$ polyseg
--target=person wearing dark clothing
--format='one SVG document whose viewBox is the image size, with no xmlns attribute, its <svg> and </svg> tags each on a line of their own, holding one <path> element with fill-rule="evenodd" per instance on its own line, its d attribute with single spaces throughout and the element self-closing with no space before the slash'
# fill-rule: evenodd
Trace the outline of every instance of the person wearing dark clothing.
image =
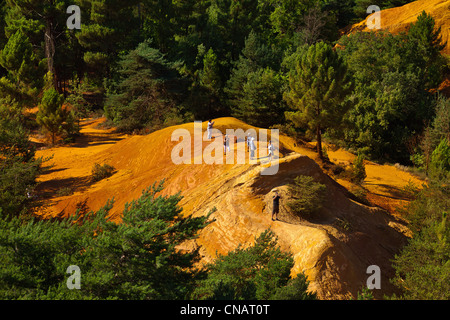
<svg viewBox="0 0 450 320">
<path fill-rule="evenodd" d="M 278 191 L 275 191 L 275 195 L 273 197 L 273 203 L 272 216 L 272 220 L 278 220 L 277 217 L 278 212 L 279 214 L 279 202 L 281 198 L 278 193 Z M 275 219 L 274 218 L 275 215 Z"/>
<path fill-rule="evenodd" d="M 223 141 L 224 147 L 224 154 L 225 154 L 230 151 L 229 142 L 229 137 L 227 133 L 224 137 Z"/>
</svg>

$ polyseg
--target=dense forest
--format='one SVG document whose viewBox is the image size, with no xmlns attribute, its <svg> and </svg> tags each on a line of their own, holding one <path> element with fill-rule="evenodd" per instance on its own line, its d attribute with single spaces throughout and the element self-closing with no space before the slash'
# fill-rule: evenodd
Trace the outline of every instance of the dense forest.
<svg viewBox="0 0 450 320">
<path fill-rule="evenodd" d="M 449 63 L 440 53 L 443 45 L 431 17 L 424 13 L 407 34 L 361 33 L 341 36 L 340 30 L 349 24 L 364 18 L 367 1 L 306 0 L 302 1 L 218 1 L 75 1 L 81 11 L 81 29 L 66 28 L 68 1 L 2 1 L 0 45 L 3 49 L 0 57 L 1 95 L 19 108 L 42 105 L 35 123 L 49 132 L 54 144 L 59 135 L 67 139 L 76 134 L 76 119 L 97 108 L 101 109 L 113 125 L 127 132 L 149 132 L 165 126 L 195 119 L 204 120 L 214 117 L 232 115 L 251 124 L 265 127 L 278 126 L 287 132 L 318 139 L 323 135 L 371 158 L 406 164 L 428 164 L 429 154 L 419 146 L 418 139 L 433 120 L 439 104 L 448 103 L 435 92 Z M 327 85 L 332 92 L 314 92 L 315 88 L 303 98 L 306 88 L 316 80 Z M 336 70 L 334 75 L 323 74 L 317 67 L 329 56 L 334 60 L 326 67 Z M 381 1 L 380 6 L 384 8 L 401 5 L 409 1 Z M 64 103 L 72 105 L 71 113 L 60 109 Z M 317 45 L 315 54 L 307 50 Z M 308 109 L 313 99 L 318 105 Z"/>
<path fill-rule="evenodd" d="M 450 135 L 450 100 L 436 90 L 450 68 L 449 57 L 441 54 L 444 44 L 431 16 L 424 11 L 406 32 L 395 35 L 385 32 L 358 32 L 347 35 L 340 31 L 348 25 L 365 19 L 367 6 L 375 4 L 382 9 L 407 4 L 408 0 L 130 0 L 0 0 L 0 213 L 1 217 L 0 258 L 9 265 L 0 271 L 0 298 L 81 298 L 74 292 L 61 291 L 61 265 L 81 264 L 90 272 L 87 281 L 91 298 L 242 298 L 246 299 L 291 298 L 315 298 L 305 293 L 306 279 L 289 277 L 292 258 L 276 250 L 276 241 L 270 231 L 261 236 L 253 249 L 239 249 L 210 266 L 207 275 L 194 268 L 198 253 L 182 256 L 174 250 L 176 245 L 192 237 L 208 222 L 178 217 L 178 196 L 157 199 L 150 190 L 123 213 L 128 223 L 118 227 L 104 220 L 109 204 L 94 217 L 86 217 L 83 224 L 73 224 L 69 221 L 37 222 L 27 214 L 35 203 L 29 197 L 45 159 L 37 158 L 28 137 L 29 131 L 40 130 L 48 136 L 49 144 L 69 143 L 78 135 L 78 119 L 100 112 L 104 114 L 111 125 L 124 132 L 143 134 L 183 122 L 231 115 L 254 126 L 278 128 L 286 134 L 306 140 L 316 140 L 319 158 L 325 158 L 320 144 L 323 139 L 374 161 L 396 163 L 414 167 L 430 181 L 407 210 L 416 235 L 393 262 L 399 275 L 394 280 L 405 292 L 405 298 L 448 298 L 448 288 L 426 289 L 432 279 L 448 278 L 449 233 L 447 213 L 449 209 Z M 74 4 L 81 8 L 81 29 L 67 29 L 67 7 Z M 159 238 L 141 239 L 140 228 L 161 228 L 167 233 Z M 140 215 L 144 206 L 160 206 L 159 215 L 151 219 Z M 166 266 L 166 273 L 139 274 L 146 263 L 152 266 Z M 222 278 L 223 273 L 233 275 L 238 268 L 251 270 L 244 280 L 237 277 Z M 127 272 L 117 274 L 120 265 L 139 275 L 133 284 Z M 146 256 L 144 246 L 160 243 L 152 256 Z M 124 251 L 116 250 L 115 242 L 123 240 L 131 245 Z M 272 282 L 260 281 L 264 272 L 278 274 Z M 258 258 L 276 262 L 262 270 Z M 76 254 L 89 243 L 94 249 L 83 255 Z M 163 276 L 173 279 L 166 287 L 161 285 Z M 142 265 L 137 265 L 134 256 L 143 256 Z M 36 115 L 23 112 L 38 106 Z M 92 237 L 98 227 L 103 230 L 101 236 Z M 98 288 L 95 283 L 110 283 Z M 256 251 L 265 253 L 256 259 Z M 172 223 L 178 227 L 166 230 Z M 56 248 L 55 242 L 65 245 Z"/>
</svg>

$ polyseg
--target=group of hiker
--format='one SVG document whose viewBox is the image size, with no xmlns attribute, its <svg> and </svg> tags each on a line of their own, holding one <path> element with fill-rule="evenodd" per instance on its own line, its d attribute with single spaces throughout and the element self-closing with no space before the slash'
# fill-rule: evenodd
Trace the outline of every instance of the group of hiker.
<svg viewBox="0 0 450 320">
<path fill-rule="evenodd" d="M 255 152 L 257 148 L 255 142 L 255 137 L 251 136 L 250 132 L 245 138 L 245 140 L 247 147 L 247 151 L 250 152 L 250 158 L 251 160 L 255 159 Z M 228 134 L 223 135 L 223 140 L 224 154 L 225 154 L 230 151 L 230 145 L 229 147 L 230 138 Z M 212 137 L 212 132 L 213 126 L 215 122 L 211 120 L 209 120 L 207 126 L 207 138 L 209 141 Z M 269 161 L 271 161 L 273 157 L 274 151 L 274 147 L 271 141 L 269 141 L 268 146 L 268 155 Z"/>
<path fill-rule="evenodd" d="M 272 220 L 278 220 L 277 216 L 279 212 L 279 202 L 281 198 L 279 194 L 278 195 L 278 190 L 274 190 L 274 194 L 272 198 L 273 205 L 272 208 Z M 250 159 L 254 159 L 256 150 L 255 139 L 249 132 L 245 139 L 247 147 L 247 151 L 250 152 Z M 230 142 L 230 137 L 226 133 L 223 138 L 224 154 L 230 151 L 229 140 Z M 212 133 L 214 122 L 215 121 L 209 120 L 207 126 L 207 138 L 209 141 L 212 137 Z M 274 147 L 271 141 L 269 141 L 268 146 L 268 157 L 271 162 L 274 152 Z"/>
</svg>

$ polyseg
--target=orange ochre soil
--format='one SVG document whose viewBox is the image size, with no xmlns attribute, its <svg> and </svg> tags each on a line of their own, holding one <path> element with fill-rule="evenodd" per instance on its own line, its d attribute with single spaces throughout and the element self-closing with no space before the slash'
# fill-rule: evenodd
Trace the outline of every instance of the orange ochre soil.
<svg viewBox="0 0 450 320">
<path fill-rule="evenodd" d="M 380 165 L 369 161 L 365 161 L 367 176 L 363 186 L 368 190 L 367 199 L 373 204 L 369 206 L 349 198 L 348 191 L 356 186 L 344 180 L 331 178 L 322 170 L 312 144 L 298 143 L 290 137 L 280 135 L 279 169 L 277 174 L 270 176 L 260 175 L 261 168 L 269 166 L 262 157 L 256 164 L 249 163 L 247 151 L 245 164 L 174 164 L 171 159 L 172 150 L 180 142 L 171 140 L 174 129 L 185 129 L 193 135 L 194 125 L 190 123 L 166 128 L 144 136 L 119 134 L 110 129 L 100 128 L 105 118 L 81 120 L 81 136 L 72 144 L 37 150 L 37 156 L 52 157 L 44 166 L 49 166 L 39 178 L 36 196 L 43 204 L 38 210 L 37 214 L 46 218 L 71 215 L 79 209 L 85 212 L 98 210 L 114 197 L 115 203 L 109 217 L 120 224 L 124 204 L 139 197 L 144 189 L 161 180 L 166 178 L 164 194 L 173 194 L 180 191 L 184 198 L 181 202 L 184 214 L 203 215 L 214 207 L 218 210 L 213 214 L 214 222 L 202 230 L 198 239 L 185 245 L 192 248 L 200 245 L 204 261 L 210 261 L 218 254 L 224 254 L 242 244 L 249 245 L 261 231 L 270 228 L 278 235 L 281 248 L 293 252 L 295 264 L 292 273 L 304 272 L 311 283 L 310 290 L 316 291 L 321 299 L 346 299 L 356 294 L 367 278 L 366 268 L 375 263 L 384 269 L 382 283 L 386 289 L 385 293 L 394 291 L 388 279 L 392 274 L 390 260 L 410 234 L 405 220 L 396 209 L 407 204 L 408 200 L 401 196 L 401 189 L 410 182 L 419 187 L 424 183 L 410 174 L 390 165 Z M 310 219 L 295 219 L 289 215 L 284 199 L 288 197 L 287 186 L 296 175 L 310 175 L 327 186 L 327 197 L 326 202 L 317 217 Z M 214 127 L 224 132 L 228 129 L 260 129 L 252 127 L 237 119 L 228 117 L 216 119 Z M 116 170 L 112 176 L 94 183 L 91 179 L 91 170 L 95 163 L 112 165 Z M 356 156 L 341 149 L 334 151 L 328 146 L 327 151 L 331 161 L 344 166 L 352 162 Z M 282 200 L 278 222 L 271 220 L 271 193 L 275 188 L 279 190 Z M 243 140 L 232 146 L 235 152 Z M 206 131 L 207 122 L 202 122 L 202 131 Z M 203 149 L 211 143 L 204 140 Z"/>
</svg>

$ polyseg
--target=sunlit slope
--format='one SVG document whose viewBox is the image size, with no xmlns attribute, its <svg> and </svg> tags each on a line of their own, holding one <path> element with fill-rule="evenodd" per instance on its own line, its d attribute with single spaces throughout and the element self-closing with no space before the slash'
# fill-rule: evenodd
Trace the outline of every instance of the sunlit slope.
<svg viewBox="0 0 450 320">
<path fill-rule="evenodd" d="M 268 228 L 275 231 L 284 250 L 289 250 L 294 254 L 295 264 L 292 273 L 305 272 L 311 282 L 310 289 L 318 292 L 321 298 L 347 298 L 361 289 L 367 278 L 366 270 L 369 265 L 378 265 L 382 270 L 382 285 L 388 292 L 393 288 L 387 279 L 392 275 L 390 260 L 406 238 L 404 223 L 378 208 L 371 208 L 349 199 L 347 190 L 325 174 L 314 160 L 316 155 L 311 149 L 299 146 L 291 138 L 281 135 L 279 167 L 277 174 L 265 176 L 259 174 L 264 163 L 251 164 L 247 159 L 245 164 L 174 164 L 171 158 L 173 149 L 179 142 L 171 139 L 174 130 L 181 129 L 190 133 L 194 138 L 194 124 L 190 123 L 163 129 L 145 136 L 122 136 L 107 130 L 95 129 L 102 120 L 83 122 L 81 142 L 68 146 L 38 151 L 39 156 L 55 156 L 49 163 L 54 163 L 54 167 L 40 177 L 41 184 L 38 189 L 38 194 L 48 205 L 38 213 L 46 217 L 71 215 L 79 208 L 84 211 L 97 210 L 114 196 L 115 202 L 111 217 L 118 222 L 125 203 L 138 198 L 143 190 L 156 182 L 166 178 L 164 194 L 172 194 L 180 191 L 184 197 L 181 204 L 185 214 L 202 215 L 215 207 L 217 211 L 212 215 L 216 221 L 203 230 L 198 240 L 189 246 L 200 246 L 205 261 L 210 261 L 219 253 L 226 253 L 240 244 L 247 245 L 261 232 Z M 297 219 L 286 214 L 287 184 L 300 174 L 312 176 L 327 186 L 327 199 L 319 213 L 308 219 Z M 95 183 L 90 180 L 91 170 L 95 163 L 108 163 L 117 169 L 113 176 Z M 224 133 L 228 129 L 248 129 L 252 127 L 234 118 L 215 119 L 215 127 Z M 271 221 L 271 194 L 276 187 L 282 195 L 280 221 Z M 406 177 L 396 180 L 396 175 L 405 174 L 395 168 L 387 175 L 400 185 L 407 183 Z M 350 155 L 344 152 L 337 151 L 328 154 L 338 162 Z M 57 195 L 62 188 L 71 188 L 67 195 Z M 379 173 L 373 182 L 383 184 L 382 177 Z M 206 148 L 211 142 L 202 142 L 202 149 Z M 202 122 L 202 131 L 206 131 L 206 122 Z M 368 169 L 368 179 L 375 178 Z"/>
<path fill-rule="evenodd" d="M 446 46 L 442 53 L 450 54 L 450 0 L 420 0 L 409 3 L 404 6 L 381 10 L 381 29 L 386 30 L 392 33 L 397 33 L 408 30 L 410 24 L 416 21 L 418 16 L 424 11 L 431 15 L 435 20 L 436 28 L 440 27 L 441 31 L 442 39 Z M 367 27 L 367 19 L 352 26 L 349 32 L 352 32 L 358 30 L 369 30 Z"/>
</svg>

